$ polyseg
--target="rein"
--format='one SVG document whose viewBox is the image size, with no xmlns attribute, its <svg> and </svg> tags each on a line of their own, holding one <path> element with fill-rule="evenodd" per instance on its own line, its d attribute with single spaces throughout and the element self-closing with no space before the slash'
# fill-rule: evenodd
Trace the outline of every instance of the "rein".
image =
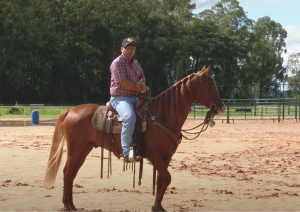
<svg viewBox="0 0 300 212">
<path fill-rule="evenodd" d="M 203 122 L 197 126 L 189 129 L 177 129 L 169 126 L 157 117 L 152 102 L 150 103 L 153 114 L 153 116 L 150 112 L 149 108 L 147 106 L 145 109 L 149 114 L 151 118 L 155 125 L 161 128 L 175 141 L 177 145 L 179 145 L 181 141 L 181 137 L 183 137 L 188 140 L 192 140 L 198 137 L 203 132 L 207 129 L 209 124 L 211 125 L 209 126 L 214 126 L 214 121 L 211 119 L 213 119 L 215 114 L 217 114 L 217 110 L 216 105 L 212 104 L 209 111 L 208 111 L 206 116 Z M 182 132 L 189 134 L 196 134 L 196 136 L 192 138 L 189 138 L 183 135 Z M 175 134 L 171 131 L 182 131 L 178 139 Z M 202 128 L 198 131 L 200 132 L 189 132 L 191 131 L 200 127 L 201 127 L 202 125 Z M 200 81 L 201 85 L 203 85 L 202 83 L 211 77 L 207 76 L 206 78 Z"/>
<path fill-rule="evenodd" d="M 179 142 L 174 138 L 175 134 L 170 131 L 172 130 L 175 131 L 180 131 L 189 134 L 197 134 L 195 137 L 191 138 L 186 137 L 186 136 L 181 133 L 181 136 L 188 140 L 192 140 L 198 137 L 203 132 L 208 128 L 208 125 L 213 126 L 214 126 L 214 121 L 212 120 L 217 112 L 216 111 L 216 106 L 214 105 L 211 105 L 211 107 L 206 116 L 203 122 L 195 127 L 188 129 L 177 129 L 169 126 L 157 117 L 153 106 L 151 103 L 151 107 L 154 114 L 154 115 L 151 114 L 148 107 L 144 110 L 147 110 L 150 115 L 151 119 L 154 123 L 154 124 L 160 126 L 158 127 L 162 128 L 166 131 L 167 135 L 168 133 L 178 145 L 181 142 L 177 143 Z M 189 132 L 191 131 L 200 127 L 201 127 L 202 125 L 202 128 L 198 131 L 200 132 Z M 166 128 L 169 130 L 166 130 L 164 128 Z M 170 135 L 171 132 L 173 135 Z"/>
<path fill-rule="evenodd" d="M 190 140 L 192 140 L 198 137 L 199 137 L 200 134 L 205 131 L 208 127 L 209 124 L 211 127 L 214 126 L 214 121 L 212 119 L 215 117 L 213 116 L 217 113 L 215 113 L 215 109 L 213 109 L 211 108 L 207 113 L 207 114 L 203 122 L 197 126 L 189 129 L 184 130 L 183 128 L 181 131 L 188 134 L 198 134 L 195 137 L 191 138 L 185 137 L 187 136 L 182 135 L 185 139 Z M 202 125 L 203 125 L 200 131 L 198 132 L 188 132 L 190 131 L 198 128 Z"/>
</svg>

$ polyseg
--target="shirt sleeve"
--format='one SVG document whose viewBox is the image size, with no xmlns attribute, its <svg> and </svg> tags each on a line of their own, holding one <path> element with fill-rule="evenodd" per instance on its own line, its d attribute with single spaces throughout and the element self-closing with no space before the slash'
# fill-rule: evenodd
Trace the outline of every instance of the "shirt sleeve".
<svg viewBox="0 0 300 212">
<path fill-rule="evenodd" d="M 136 63 L 136 64 L 138 68 L 139 74 L 139 80 L 141 80 L 146 81 L 143 71 L 139 63 L 138 62 L 137 60 Z"/>
<path fill-rule="evenodd" d="M 119 83 L 123 81 L 126 81 L 127 80 L 126 73 L 126 69 L 122 64 L 120 61 L 114 61 L 111 65 L 110 69 L 111 71 L 111 77 L 114 79 L 115 83 Z"/>
</svg>

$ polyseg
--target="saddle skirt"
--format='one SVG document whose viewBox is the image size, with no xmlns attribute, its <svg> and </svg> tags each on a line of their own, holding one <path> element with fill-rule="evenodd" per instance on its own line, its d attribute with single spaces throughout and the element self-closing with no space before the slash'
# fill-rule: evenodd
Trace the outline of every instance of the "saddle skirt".
<svg viewBox="0 0 300 212">
<path fill-rule="evenodd" d="M 113 119 L 112 125 L 113 125 L 112 129 L 112 133 L 115 134 L 121 134 L 123 124 L 123 120 L 120 116 L 119 114 L 112 113 L 110 110 L 106 115 L 106 110 L 107 110 L 106 106 L 99 106 L 94 113 L 92 119 L 92 123 L 94 127 L 96 130 L 102 132 L 102 127 L 105 116 L 106 121 L 105 122 L 105 128 L 104 133 L 109 133 L 109 119 Z M 142 132 L 145 132 L 147 127 L 146 124 L 147 117 L 147 113 L 145 113 L 145 114 L 142 121 Z"/>
</svg>

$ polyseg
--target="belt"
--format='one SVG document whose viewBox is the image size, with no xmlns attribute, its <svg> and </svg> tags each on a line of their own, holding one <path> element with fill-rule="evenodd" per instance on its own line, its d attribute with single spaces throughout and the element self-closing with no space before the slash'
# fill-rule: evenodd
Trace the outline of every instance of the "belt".
<svg viewBox="0 0 300 212">
<path fill-rule="evenodd" d="M 112 95 L 110 96 L 115 97 L 121 96 L 123 95 Z M 135 96 L 125 96 L 128 97 L 137 97 Z"/>
</svg>

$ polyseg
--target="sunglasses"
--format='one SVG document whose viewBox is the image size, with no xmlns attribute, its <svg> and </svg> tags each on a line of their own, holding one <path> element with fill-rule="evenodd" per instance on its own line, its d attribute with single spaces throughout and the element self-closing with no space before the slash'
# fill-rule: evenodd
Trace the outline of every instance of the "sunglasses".
<svg viewBox="0 0 300 212">
<path fill-rule="evenodd" d="M 137 48 L 133 46 L 125 46 L 127 47 L 123 47 L 127 50 L 135 50 Z"/>
</svg>

